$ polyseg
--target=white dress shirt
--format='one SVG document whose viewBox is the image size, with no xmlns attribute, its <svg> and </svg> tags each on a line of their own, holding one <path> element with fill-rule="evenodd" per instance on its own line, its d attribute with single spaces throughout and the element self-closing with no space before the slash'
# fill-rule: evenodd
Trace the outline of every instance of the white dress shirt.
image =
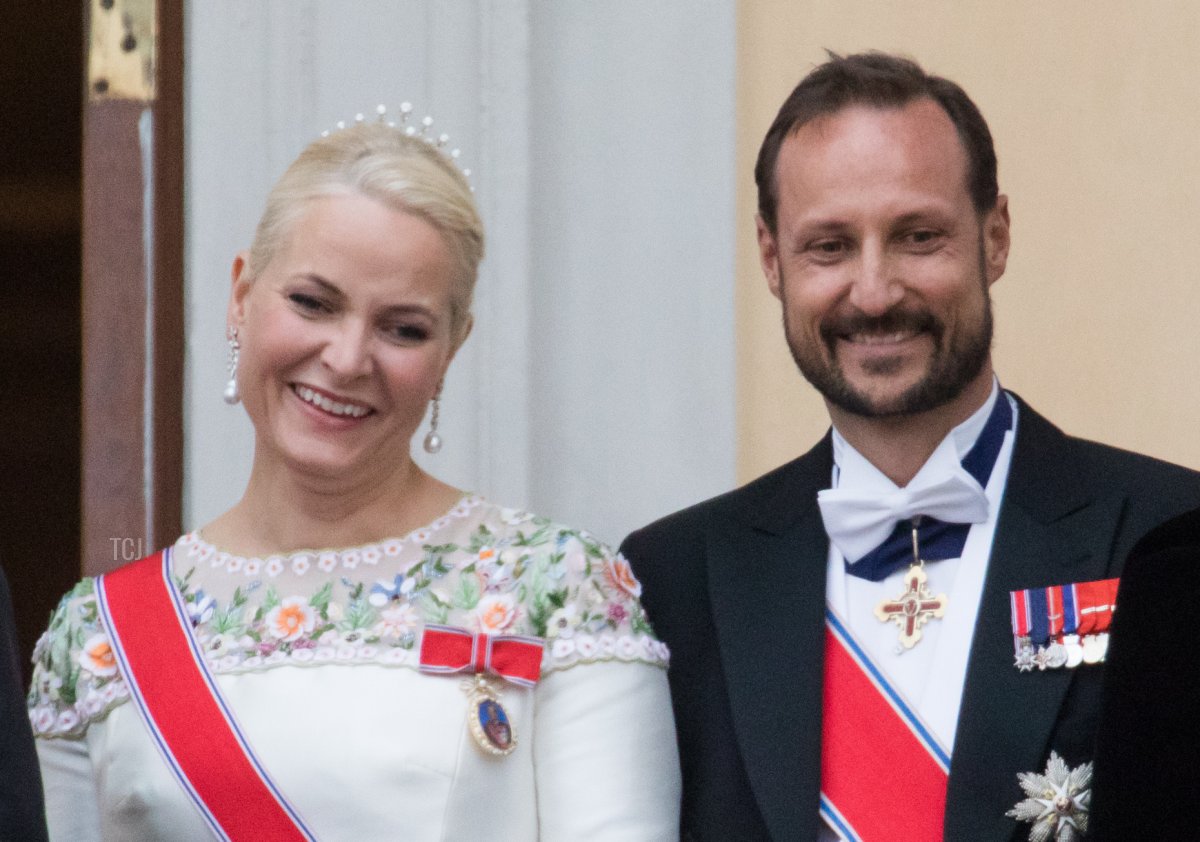
<svg viewBox="0 0 1200 842">
<path fill-rule="evenodd" d="M 952 753 L 969 654 L 998 515 L 1008 475 L 1018 419 L 1016 402 L 1002 393 L 994 381 L 991 396 L 970 418 L 951 430 L 920 471 L 935 470 L 961 460 L 974 445 L 984 427 L 997 399 L 1009 400 L 1013 410 L 1013 427 L 1007 432 L 985 490 L 989 506 L 988 520 L 971 526 L 960 558 L 929 562 L 925 567 L 930 593 L 947 595 L 947 606 L 943 619 L 930 619 L 922 628 L 922 638 L 912 649 L 904 650 L 899 643 L 899 630 L 894 622 L 881 622 L 874 614 L 875 605 L 886 599 L 894 599 L 903 592 L 907 565 L 881 581 L 873 582 L 847 574 L 842 553 L 831 543 L 827 563 L 827 602 L 890 682 L 922 719 L 948 754 Z M 833 433 L 834 462 L 832 486 L 878 490 L 881 495 L 895 491 L 898 487 L 856 450 L 834 428 Z M 824 842 L 842 838 L 831 828 L 823 825 L 819 838 Z"/>
</svg>

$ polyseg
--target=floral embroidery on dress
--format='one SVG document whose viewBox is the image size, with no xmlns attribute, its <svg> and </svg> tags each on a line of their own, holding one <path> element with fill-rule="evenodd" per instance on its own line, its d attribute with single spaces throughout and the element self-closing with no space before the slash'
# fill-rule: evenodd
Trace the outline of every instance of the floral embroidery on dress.
<svg viewBox="0 0 1200 842">
<path fill-rule="evenodd" d="M 257 671 L 285 665 L 364 664 L 417 667 L 421 631 L 426 623 L 459 626 L 483 633 L 532 635 L 546 640 L 543 673 L 593 661 L 617 660 L 666 666 L 669 652 L 655 637 L 638 599 L 642 590 L 627 561 L 585 532 L 569 529 L 533 515 L 468 497 L 435 522 L 402 538 L 341 550 L 307 550 L 263 559 L 238 557 L 217 550 L 192 532 L 175 544 L 171 567 L 198 642 L 214 674 Z M 62 600 L 34 654 L 35 672 L 29 698 L 30 718 L 38 736 L 75 736 L 129 696 L 100 621 L 91 579 L 82 582 Z"/>
<path fill-rule="evenodd" d="M 92 579 L 84 579 L 65 595 L 52 615 L 48 629 L 37 642 L 33 653 L 34 673 L 28 699 L 31 723 L 37 735 L 73 736 L 81 734 L 88 721 L 101 717 L 112 707 L 128 698 L 128 690 L 118 671 L 110 641 L 101 628 Z"/>
</svg>

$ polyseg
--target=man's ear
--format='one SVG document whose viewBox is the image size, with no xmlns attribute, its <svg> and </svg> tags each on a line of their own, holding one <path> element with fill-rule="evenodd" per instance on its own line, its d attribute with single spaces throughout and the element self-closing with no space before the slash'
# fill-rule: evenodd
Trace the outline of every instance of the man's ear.
<svg viewBox="0 0 1200 842">
<path fill-rule="evenodd" d="M 987 282 L 989 286 L 1001 277 L 1005 271 L 1010 244 L 1010 222 L 1007 195 L 999 195 L 994 206 L 985 216 L 982 227 L 983 249 Z"/>
<path fill-rule="evenodd" d="M 775 297 L 781 298 L 778 243 L 774 233 L 770 229 L 760 214 L 755 216 L 757 238 L 760 257 L 760 263 L 770 290 Z"/>
</svg>

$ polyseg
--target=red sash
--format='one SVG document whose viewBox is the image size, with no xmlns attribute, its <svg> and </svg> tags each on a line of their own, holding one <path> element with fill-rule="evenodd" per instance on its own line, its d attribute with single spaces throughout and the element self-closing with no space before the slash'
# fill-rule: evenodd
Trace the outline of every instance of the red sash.
<svg viewBox="0 0 1200 842">
<path fill-rule="evenodd" d="M 121 673 L 142 718 L 176 778 L 218 838 L 225 840 L 314 840 L 313 835 L 273 783 L 241 733 L 191 634 L 191 623 L 181 597 L 171 580 L 169 548 L 97 578 L 96 593 L 101 616 Z"/>
<path fill-rule="evenodd" d="M 854 842 L 930 842 L 941 839 L 950 757 L 912 709 L 895 691 L 834 614 L 828 611 L 825 650 L 820 812 L 845 838 Z"/>
</svg>

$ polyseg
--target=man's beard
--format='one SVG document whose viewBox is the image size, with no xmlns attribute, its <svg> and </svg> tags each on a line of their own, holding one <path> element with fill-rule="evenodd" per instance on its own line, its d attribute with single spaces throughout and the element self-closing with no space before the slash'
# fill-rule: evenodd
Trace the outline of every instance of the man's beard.
<svg viewBox="0 0 1200 842">
<path fill-rule="evenodd" d="M 964 325 L 949 347 L 945 346 L 946 325 L 927 310 L 896 308 L 878 317 L 854 314 L 826 319 L 820 326 L 820 339 L 827 356 L 823 356 L 820 347 L 792 340 L 786 300 L 783 307 L 785 332 L 793 358 L 804 377 L 832 404 L 852 414 L 864 417 L 879 418 L 922 413 L 944 405 L 959 396 L 968 385 L 975 380 L 988 360 L 992 344 L 993 326 L 990 297 L 983 281 L 981 266 L 982 317 L 978 325 Z M 838 337 L 861 332 L 877 335 L 910 331 L 922 332 L 931 339 L 934 348 L 927 369 L 917 382 L 896 397 L 880 401 L 854 386 L 845 376 L 837 356 Z M 885 376 L 899 369 L 902 360 L 894 358 L 870 362 L 865 367 L 869 374 Z"/>
</svg>

